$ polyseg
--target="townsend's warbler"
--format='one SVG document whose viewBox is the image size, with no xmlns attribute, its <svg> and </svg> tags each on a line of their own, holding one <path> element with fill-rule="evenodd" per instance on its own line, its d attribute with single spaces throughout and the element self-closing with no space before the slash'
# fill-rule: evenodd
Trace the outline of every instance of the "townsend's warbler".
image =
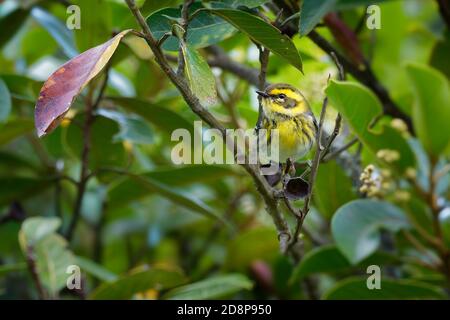
<svg viewBox="0 0 450 320">
<path fill-rule="evenodd" d="M 279 163 L 291 163 L 305 156 L 311 149 L 314 144 L 318 126 L 315 118 L 305 98 L 299 90 L 288 84 L 279 83 L 268 86 L 264 91 L 257 91 L 259 96 L 263 111 L 262 129 L 267 129 L 269 144 L 272 130 L 278 129 L 279 139 L 279 159 L 270 159 Z"/>
</svg>

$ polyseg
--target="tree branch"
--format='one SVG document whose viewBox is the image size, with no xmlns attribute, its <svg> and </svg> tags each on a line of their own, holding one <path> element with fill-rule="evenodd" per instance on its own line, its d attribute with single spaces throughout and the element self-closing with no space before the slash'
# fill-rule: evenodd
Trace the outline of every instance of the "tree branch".
<svg viewBox="0 0 450 320">
<path fill-rule="evenodd" d="M 193 95 L 184 78 L 178 76 L 171 68 L 163 53 L 157 45 L 157 42 L 146 23 L 144 18 L 136 5 L 134 0 L 125 0 L 129 8 L 135 17 L 138 23 L 141 27 L 147 43 L 152 50 L 154 54 L 156 61 L 164 72 L 179 91 L 190 108 L 196 114 L 211 127 L 217 129 L 221 132 L 223 138 L 225 139 L 227 135 L 226 129 L 222 125 L 214 116 L 201 105 L 197 97 Z M 266 205 L 267 212 L 270 214 L 279 233 L 280 248 L 282 252 L 286 252 L 287 246 L 290 239 L 290 232 L 287 224 L 283 216 L 279 210 L 277 200 L 274 196 L 272 189 L 260 174 L 258 165 L 243 164 L 243 166 L 253 179 L 254 182 Z"/>
<path fill-rule="evenodd" d="M 81 167 L 79 180 L 77 183 L 77 194 L 72 217 L 65 235 L 66 239 L 70 242 L 72 238 L 77 225 L 80 218 L 83 200 L 89 178 L 89 156 L 91 148 L 91 128 L 94 121 L 94 111 L 98 106 L 102 99 L 107 86 L 110 63 L 106 68 L 105 75 L 95 102 L 92 98 L 93 90 L 91 90 L 86 106 L 85 118 L 83 126 L 83 146 L 81 158 Z"/>
<path fill-rule="evenodd" d="M 332 134 L 328 138 L 324 147 L 321 146 L 324 122 L 328 103 L 328 97 L 325 97 L 322 107 L 320 115 L 316 137 L 316 150 L 311 167 L 309 182 L 310 190 L 304 202 L 303 209 L 295 213 L 297 220 L 296 227 L 291 241 L 288 248 L 292 248 L 297 242 L 305 219 L 310 209 L 310 203 L 312 199 L 313 190 L 319 166 L 338 134 L 339 134 L 342 116 L 338 113 L 335 122 L 335 126 Z M 345 75 L 344 69 L 334 52 L 329 53 L 332 57 L 338 70 L 339 79 L 344 81 Z M 289 205 L 289 201 L 287 201 L 288 208 L 292 211 L 295 210 Z"/>
<path fill-rule="evenodd" d="M 440 13 L 443 19 L 446 24 L 448 29 L 450 29 L 450 4 L 448 0 L 437 0 L 437 1 L 439 8 Z"/>
<path fill-rule="evenodd" d="M 396 105 L 383 85 L 378 80 L 371 69 L 369 64 L 365 62 L 364 64 L 364 68 L 359 68 L 350 61 L 344 56 L 338 53 L 336 49 L 324 38 L 318 34 L 314 29 L 307 36 L 319 47 L 330 56 L 333 51 L 345 70 L 354 76 L 359 81 L 371 89 L 377 96 L 383 105 L 384 113 L 403 120 L 408 126 L 410 132 L 414 132 L 411 119 Z M 291 22 L 283 24 L 282 32 L 292 37 L 298 32 L 298 27 Z M 295 13 L 289 6 L 282 7 L 289 16 Z M 271 8 L 274 13 L 278 12 L 278 8 L 272 4 Z"/>
<path fill-rule="evenodd" d="M 262 91 L 264 91 L 264 90 L 266 86 L 266 80 L 267 68 L 269 60 L 270 51 L 267 49 L 261 46 L 259 46 L 259 52 L 260 70 L 258 78 L 258 89 Z M 258 103 L 259 101 L 258 117 L 256 125 L 258 131 L 260 127 L 263 120 L 263 112 L 262 105 L 261 100 L 262 102 L 262 97 L 258 95 Z"/>
<path fill-rule="evenodd" d="M 230 59 L 228 55 L 218 46 L 211 46 L 206 48 L 206 51 L 213 57 L 209 57 L 207 61 L 211 67 L 216 67 L 229 72 L 248 82 L 254 86 L 259 87 L 260 83 L 259 74 L 259 70 L 241 64 Z M 266 81 L 265 86 L 269 85 Z"/>
</svg>

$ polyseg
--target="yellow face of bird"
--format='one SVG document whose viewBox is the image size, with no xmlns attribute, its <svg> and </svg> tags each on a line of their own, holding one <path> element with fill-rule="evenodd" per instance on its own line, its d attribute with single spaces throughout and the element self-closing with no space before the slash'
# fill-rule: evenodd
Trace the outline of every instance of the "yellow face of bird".
<svg viewBox="0 0 450 320">
<path fill-rule="evenodd" d="M 309 106 L 306 100 L 299 90 L 292 86 L 287 84 L 275 84 L 267 87 L 265 91 L 256 91 L 261 98 L 261 102 L 265 115 L 269 118 L 280 116 L 294 117 L 300 114 L 310 111 Z"/>
</svg>

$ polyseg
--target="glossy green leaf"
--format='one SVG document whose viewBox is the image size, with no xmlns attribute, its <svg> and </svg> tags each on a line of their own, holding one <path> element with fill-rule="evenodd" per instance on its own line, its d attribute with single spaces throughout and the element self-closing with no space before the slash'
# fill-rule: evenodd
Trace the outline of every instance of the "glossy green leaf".
<svg viewBox="0 0 450 320">
<path fill-rule="evenodd" d="M 186 41 L 189 46 L 193 48 L 202 48 L 219 42 L 233 35 L 237 31 L 223 20 L 205 11 L 197 13 L 192 19 L 189 24 L 187 32 L 187 37 Z M 146 21 L 155 37 L 155 38 L 159 39 L 166 33 L 172 31 L 172 24 L 171 20 L 175 20 L 181 18 L 181 10 L 178 8 L 166 8 L 155 12 L 148 17 Z M 171 51 L 176 51 L 179 47 L 179 42 L 177 38 L 171 35 L 164 43 L 162 46 L 163 49 Z M 190 12 L 191 14 L 202 7 L 201 3 L 197 2 L 190 7 Z"/>
<path fill-rule="evenodd" d="M 65 287 L 66 287 L 68 278 L 71 273 L 67 273 L 68 267 L 75 264 L 75 259 L 73 254 L 67 248 L 67 243 L 65 239 L 59 235 L 55 234 L 49 234 L 37 243 L 33 249 L 36 262 L 37 273 L 41 282 L 51 297 L 56 297 L 59 291 Z"/>
<path fill-rule="evenodd" d="M 189 284 L 178 288 L 172 289 L 163 296 L 163 299 L 178 300 L 195 300 L 216 299 L 228 297 L 243 290 L 249 290 L 253 287 L 253 283 L 245 276 L 241 274 L 229 274 L 227 275 L 222 275 L 213 277 L 194 283 Z"/>
<path fill-rule="evenodd" d="M 404 228 L 409 228 L 410 226 L 403 211 L 397 207 L 387 202 L 363 199 L 365 200 L 355 200 L 339 208 L 333 217 L 331 225 L 332 230 L 332 234 L 340 251 L 348 258 L 351 263 L 356 264 L 371 254 L 378 248 L 380 241 L 380 229 L 385 229 L 394 232 Z"/>
<path fill-rule="evenodd" d="M 105 268 L 101 265 L 98 264 L 93 261 L 83 257 L 77 256 L 75 258 L 76 262 L 75 262 L 80 268 L 82 272 L 86 272 L 89 274 L 102 281 L 108 282 L 112 282 L 116 280 L 117 280 L 118 276 Z"/>
<path fill-rule="evenodd" d="M 128 141 L 139 144 L 151 144 L 153 141 L 153 131 L 149 126 L 141 117 L 137 116 L 128 116 L 116 111 L 104 109 L 97 110 L 97 114 L 112 120 L 118 123 L 120 130 L 113 138 L 113 142 L 124 141 Z"/>
<path fill-rule="evenodd" d="M 34 28 L 28 31 L 24 36 L 21 45 L 21 52 L 28 65 L 31 65 L 36 62 L 40 59 L 47 56 L 51 55 L 58 50 L 58 44 L 50 34 L 44 29 L 39 27 L 40 28 Z"/>
<path fill-rule="evenodd" d="M 166 185 L 174 187 L 180 187 L 195 183 L 206 183 L 215 181 L 218 179 L 235 174 L 229 166 L 209 165 L 188 165 L 182 166 L 160 167 L 154 170 L 140 174 L 143 177 L 152 179 Z M 140 183 L 129 177 L 127 177 L 120 182 L 112 186 L 108 191 L 108 196 L 113 207 L 116 207 L 128 204 L 131 201 L 139 199 L 150 194 L 148 189 L 143 189 Z"/>
<path fill-rule="evenodd" d="M 181 191 L 175 189 L 169 185 L 164 184 L 153 178 L 146 176 L 130 174 L 129 178 L 139 185 L 142 188 L 146 191 L 152 193 L 156 193 L 166 198 L 176 204 L 208 217 L 216 219 L 226 224 L 228 223 L 213 209 L 200 200 L 185 193 Z"/>
<path fill-rule="evenodd" d="M 32 120 L 26 119 L 16 119 L 8 122 L 0 126 L 0 145 L 4 145 L 25 134 L 31 132 L 34 128 L 34 124 Z"/>
<path fill-rule="evenodd" d="M 446 207 L 446 208 L 442 210 L 439 214 L 439 220 L 441 227 L 444 240 L 447 246 L 450 246 L 450 207 Z"/>
<path fill-rule="evenodd" d="M 216 2 L 219 2 L 231 7 L 236 8 L 237 8 L 240 6 L 244 6 L 248 8 L 255 8 L 260 6 L 270 1 L 268 0 L 219 0 Z"/>
<path fill-rule="evenodd" d="M 419 139 L 429 154 L 436 158 L 446 149 L 450 142 L 450 130 L 443 130 L 450 122 L 450 90 L 448 80 L 445 76 L 433 68 L 424 65 L 412 64 L 407 65 L 407 71 L 412 83 L 416 99 L 413 108 L 413 124 Z"/>
<path fill-rule="evenodd" d="M 327 163 L 321 164 L 317 174 L 315 185 L 315 192 L 313 200 L 321 214 L 328 218 L 331 218 L 338 208 L 344 204 L 356 198 L 356 195 L 353 189 L 351 178 L 347 176 L 343 170 L 335 161 L 332 161 Z"/>
<path fill-rule="evenodd" d="M 39 167 L 32 160 L 25 157 L 19 155 L 13 152 L 5 151 L 0 151 L 0 176 L 2 175 L 9 174 L 11 169 L 14 169 L 16 173 L 22 170 L 37 171 Z"/>
<path fill-rule="evenodd" d="M 358 299 L 369 299 L 386 300 L 393 299 L 397 300 L 402 299 L 445 299 L 445 295 L 440 288 L 424 283 L 412 280 L 405 280 L 381 279 L 381 290 L 374 289 L 370 291 L 367 287 L 367 277 L 353 277 L 342 280 L 324 294 L 323 298 L 329 300 Z"/>
<path fill-rule="evenodd" d="M 7 205 L 15 201 L 20 201 L 25 199 L 31 197 L 35 196 L 44 191 L 51 185 L 51 180 L 47 179 L 42 179 L 23 177 L 0 177 L 0 205 Z"/>
<path fill-rule="evenodd" d="M 0 265 L 0 277 L 4 276 L 10 273 L 18 272 L 22 272 L 27 270 L 27 264 L 25 263 L 18 263 L 16 264 L 10 264 Z"/>
<path fill-rule="evenodd" d="M 337 273 L 346 271 L 350 272 L 354 270 L 360 270 L 365 271 L 368 266 L 374 264 L 380 265 L 397 262 L 395 256 L 382 252 L 376 252 L 360 262 L 355 266 L 351 264 L 348 260 L 335 245 L 327 245 L 312 250 L 306 253 L 299 265 L 295 268 L 290 281 L 291 284 L 312 274 L 323 273 Z"/>
<path fill-rule="evenodd" d="M 0 18 L 0 30 L 2 30 L 0 34 L 0 48 L 2 48 L 13 36 L 17 34 L 18 30 L 20 29 L 27 18 L 29 14 L 28 10 L 21 9 L 19 8 Z"/>
<path fill-rule="evenodd" d="M 341 113 L 343 117 L 348 123 L 352 131 L 357 135 L 359 140 L 365 145 L 374 157 L 379 150 L 393 150 L 399 153 L 399 159 L 389 164 L 398 170 L 403 171 L 411 167 L 415 168 L 415 157 L 409 145 L 400 132 L 390 126 L 385 125 L 381 128 L 370 128 L 374 120 L 382 114 L 382 107 L 377 97 L 367 88 L 359 84 L 350 82 L 343 82 L 332 80 L 326 90 L 327 95 L 331 104 Z"/>
<path fill-rule="evenodd" d="M 352 266 L 349 262 L 341 252 L 333 245 L 325 246 L 313 250 L 306 253 L 298 266 L 294 271 L 292 277 L 290 281 L 292 283 L 297 281 L 312 273 L 329 272 L 336 272 L 344 270 L 349 268 Z"/>
<path fill-rule="evenodd" d="M 9 90 L 4 81 L 0 77 L 0 122 L 4 122 L 8 117 L 11 111 L 11 96 Z"/>
<path fill-rule="evenodd" d="M 89 164 L 92 169 L 98 169 L 99 167 L 118 166 L 122 166 L 126 164 L 127 160 L 127 156 L 122 142 L 114 141 L 114 138 L 120 129 L 116 122 L 101 116 L 96 116 L 91 129 L 91 146 Z M 82 128 L 76 124 L 79 123 L 84 123 L 84 115 L 77 115 L 71 123 L 65 130 L 63 133 L 63 138 L 70 151 L 73 156 L 78 158 L 82 154 L 83 144 L 83 135 Z"/>
<path fill-rule="evenodd" d="M 341 10 L 352 9 L 356 7 L 367 7 L 367 6 L 379 3 L 390 1 L 393 1 L 391 0 L 337 0 L 335 7 L 336 10 Z"/>
<path fill-rule="evenodd" d="M 279 252 L 279 246 L 276 233 L 273 228 L 265 227 L 260 227 L 242 233 L 228 243 L 226 263 L 227 268 L 234 270 L 246 270 L 254 260 L 272 260 Z"/>
<path fill-rule="evenodd" d="M 450 79 L 450 62 L 447 58 L 448 54 L 450 51 L 450 30 L 447 30 L 444 35 L 444 39 L 437 41 L 433 48 L 430 58 L 430 65 L 441 72 L 446 75 L 447 79 Z"/>
<path fill-rule="evenodd" d="M 25 220 L 22 225 L 19 235 L 19 241 L 24 255 L 33 257 L 35 264 L 36 272 L 43 287 L 46 291 L 50 298 L 57 297 L 60 290 L 66 286 L 68 275 L 67 271 L 69 266 L 73 265 L 75 261 L 73 254 L 67 248 L 67 243 L 65 239 L 55 233 L 61 224 L 61 219 L 53 217 L 33 217 Z"/>
<path fill-rule="evenodd" d="M 77 3 L 81 12 L 81 16 L 80 23 L 81 21 L 80 29 L 75 29 L 74 33 L 78 51 L 83 52 L 93 47 L 105 42 L 111 38 L 111 32 L 112 28 L 111 21 L 111 7 L 107 5 L 105 0 L 78 0 Z"/>
<path fill-rule="evenodd" d="M 227 21 L 242 32 L 248 36 L 257 43 L 267 48 L 271 51 L 287 61 L 299 70 L 302 71 L 302 61 L 299 53 L 291 39 L 287 36 L 282 34 L 278 29 L 258 17 L 243 11 L 231 9 L 211 9 L 207 11 L 222 18 Z"/>
<path fill-rule="evenodd" d="M 427 204 L 421 198 L 417 197 L 413 197 L 408 201 L 406 201 L 401 204 L 401 208 L 402 207 L 409 220 L 414 227 L 423 229 L 430 234 L 433 234 L 433 225 L 432 214 L 431 210 Z"/>
<path fill-rule="evenodd" d="M 61 225 L 61 221 L 59 218 L 51 217 L 33 217 L 25 220 L 21 227 L 21 244 L 24 251 L 30 246 L 32 247 L 45 237 L 51 234 L 56 232 Z"/>
<path fill-rule="evenodd" d="M 34 103 L 42 86 L 42 83 L 25 76 L 14 74 L 2 74 L 1 76 L 3 81 L 4 81 L 14 99 L 18 99 Z"/>
<path fill-rule="evenodd" d="M 66 27 L 65 23 L 61 21 L 47 11 L 39 7 L 35 7 L 31 10 L 31 14 L 34 19 L 45 28 L 45 29 L 55 40 L 61 48 L 67 57 L 71 58 L 77 55 L 79 53 L 75 47 L 73 33 Z"/>
<path fill-rule="evenodd" d="M 215 78 L 208 64 L 200 54 L 193 48 L 188 45 L 182 45 L 183 56 L 185 61 L 185 75 L 192 93 L 197 97 L 202 105 L 207 106 L 214 105 L 217 101 L 217 95 L 215 82 Z"/>
<path fill-rule="evenodd" d="M 94 291 L 89 298 L 93 300 L 109 300 L 130 299 L 134 296 L 132 295 L 152 289 L 156 289 L 158 290 L 171 288 L 183 284 L 185 279 L 181 272 L 177 270 L 168 270 L 160 268 L 139 268 L 126 275 L 122 276 L 113 282 L 104 283 L 94 290 Z"/>
<path fill-rule="evenodd" d="M 181 116 L 176 112 L 168 108 L 146 101 L 134 98 L 116 97 L 107 99 L 128 111 L 136 114 L 142 117 L 166 133 L 171 134 L 175 130 L 181 128 L 187 129 L 191 132 L 193 132 L 193 124 Z"/>
<path fill-rule="evenodd" d="M 306 35 L 313 30 L 315 26 L 319 23 L 326 14 L 333 9 L 335 5 L 337 0 L 304 0 L 301 7 L 300 12 L 299 34 L 302 36 Z"/>
</svg>

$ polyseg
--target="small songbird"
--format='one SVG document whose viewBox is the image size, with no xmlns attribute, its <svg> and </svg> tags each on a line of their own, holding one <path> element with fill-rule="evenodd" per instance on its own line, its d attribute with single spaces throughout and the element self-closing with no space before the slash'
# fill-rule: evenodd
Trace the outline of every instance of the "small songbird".
<svg viewBox="0 0 450 320">
<path fill-rule="evenodd" d="M 260 100 L 263 111 L 263 116 L 261 128 L 268 130 L 268 140 L 270 144 L 272 130 L 278 129 L 279 137 L 279 156 L 278 163 L 292 163 L 308 154 L 314 144 L 318 126 L 315 117 L 311 111 L 308 103 L 302 93 L 298 89 L 288 84 L 279 83 L 270 85 L 263 91 L 256 91 L 261 98 Z"/>
</svg>

